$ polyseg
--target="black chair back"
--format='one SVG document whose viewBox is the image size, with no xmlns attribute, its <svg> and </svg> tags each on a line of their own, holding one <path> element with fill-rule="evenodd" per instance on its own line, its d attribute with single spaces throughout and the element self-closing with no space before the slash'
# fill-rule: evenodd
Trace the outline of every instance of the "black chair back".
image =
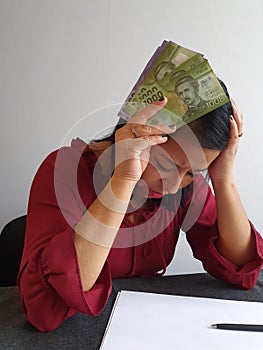
<svg viewBox="0 0 263 350">
<path fill-rule="evenodd" d="M 16 280 L 19 269 L 20 263 L 22 256 L 24 241 L 26 221 L 26 215 L 14 219 L 6 224 L 1 233 L 0 238 L 0 286 L 16 286 Z"/>
</svg>

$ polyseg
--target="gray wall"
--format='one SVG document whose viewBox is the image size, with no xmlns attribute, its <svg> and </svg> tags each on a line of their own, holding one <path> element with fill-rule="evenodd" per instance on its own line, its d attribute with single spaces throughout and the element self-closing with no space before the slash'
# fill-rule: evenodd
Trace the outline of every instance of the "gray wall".
<svg viewBox="0 0 263 350">
<path fill-rule="evenodd" d="M 0 199 L 0 228 L 13 218 L 25 213 L 31 181 L 41 161 L 49 152 L 78 135 L 87 141 L 103 128 L 114 124 L 119 106 L 126 97 L 141 71 L 156 47 L 165 39 L 172 40 L 206 55 L 218 76 L 223 79 L 245 115 L 244 136 L 241 141 L 235 169 L 236 179 L 248 214 L 258 229 L 263 230 L 263 224 L 261 204 L 263 169 L 261 156 L 263 119 L 261 114 L 262 94 L 262 43 L 263 29 L 262 24 L 263 4 L 261 0 L 246 1 L 242 0 L 169 0 L 163 1 L 151 0 L 0 0 L 0 89 L 1 144 L 0 148 L 1 166 Z M 201 266 L 192 259 L 182 233 L 176 264 L 172 264 L 168 273 L 202 271 Z"/>
</svg>

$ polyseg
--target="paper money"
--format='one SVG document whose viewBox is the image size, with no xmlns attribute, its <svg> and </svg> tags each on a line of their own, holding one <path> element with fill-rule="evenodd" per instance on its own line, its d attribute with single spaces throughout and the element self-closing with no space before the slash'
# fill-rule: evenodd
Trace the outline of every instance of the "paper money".
<svg viewBox="0 0 263 350">
<path fill-rule="evenodd" d="M 149 124 L 161 124 L 176 125 L 178 128 L 204 115 L 226 103 L 229 101 L 224 91 L 214 73 L 209 63 L 201 54 L 180 46 L 170 41 L 165 41 L 157 49 L 141 74 L 118 114 L 122 119 L 129 120 L 136 113 L 145 107 L 145 106 L 154 102 L 165 96 L 167 97 L 168 101 L 164 109 L 148 120 Z"/>
</svg>

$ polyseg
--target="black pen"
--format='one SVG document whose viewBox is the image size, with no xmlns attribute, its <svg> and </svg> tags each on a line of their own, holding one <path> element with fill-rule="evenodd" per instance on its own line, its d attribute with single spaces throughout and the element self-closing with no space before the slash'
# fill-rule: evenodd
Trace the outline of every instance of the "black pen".
<svg viewBox="0 0 263 350">
<path fill-rule="evenodd" d="M 236 324 L 224 323 L 220 323 L 218 324 L 212 324 L 211 327 L 213 328 L 225 330 L 246 331 L 261 332 L 263 332 L 263 324 Z"/>
</svg>

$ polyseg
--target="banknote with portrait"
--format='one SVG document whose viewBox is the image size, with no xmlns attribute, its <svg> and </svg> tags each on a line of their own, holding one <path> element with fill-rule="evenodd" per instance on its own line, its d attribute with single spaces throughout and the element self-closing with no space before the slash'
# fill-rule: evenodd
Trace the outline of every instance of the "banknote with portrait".
<svg viewBox="0 0 263 350">
<path fill-rule="evenodd" d="M 118 114 L 123 119 L 128 120 L 135 114 L 146 106 L 164 97 L 165 96 L 168 100 L 166 107 L 147 122 L 153 124 L 161 124 L 176 125 L 178 128 L 200 117 L 221 106 L 229 101 L 220 83 L 212 69 L 208 61 L 202 54 L 188 49 L 170 41 L 164 41 L 160 47 L 155 51 L 121 108 Z"/>
</svg>

